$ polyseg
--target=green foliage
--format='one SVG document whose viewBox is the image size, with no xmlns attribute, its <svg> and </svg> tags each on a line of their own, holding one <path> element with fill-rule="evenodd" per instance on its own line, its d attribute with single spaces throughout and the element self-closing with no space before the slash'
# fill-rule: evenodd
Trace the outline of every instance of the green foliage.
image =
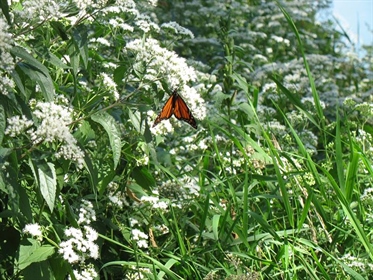
<svg viewBox="0 0 373 280">
<path fill-rule="evenodd" d="M 93 1 L 89 4 L 78 1 L 39 1 L 1 2 L 0 33 L 0 90 L 0 278 L 9 279 L 331 279 L 368 279 L 373 271 L 372 227 L 373 137 L 371 92 L 372 86 L 371 48 L 366 46 L 367 56 L 361 59 L 347 50 L 343 34 L 337 32 L 331 20 L 318 25 L 317 14 L 329 5 L 329 1 L 232 1 L 179 1 L 159 0 L 156 5 L 150 1 Z M 198 122 L 198 131 L 172 117 L 152 127 L 158 112 L 174 89 L 185 99 Z"/>
</svg>

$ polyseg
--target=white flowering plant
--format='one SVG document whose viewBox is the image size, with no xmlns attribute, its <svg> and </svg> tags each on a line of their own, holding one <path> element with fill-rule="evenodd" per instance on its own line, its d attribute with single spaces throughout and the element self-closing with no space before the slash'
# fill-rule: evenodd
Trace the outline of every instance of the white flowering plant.
<svg viewBox="0 0 373 280">
<path fill-rule="evenodd" d="M 367 279 L 373 272 L 372 228 L 373 190 L 373 161 L 372 48 L 366 45 L 364 57 L 355 54 L 331 20 L 320 23 L 318 14 L 326 11 L 331 1 L 254 1 L 84 0 L 10 0 L 1 2 L 0 22 L 0 279 L 11 279 L 39 277 L 58 279 L 327 279 Z M 153 124 L 162 109 L 160 123 Z"/>
</svg>

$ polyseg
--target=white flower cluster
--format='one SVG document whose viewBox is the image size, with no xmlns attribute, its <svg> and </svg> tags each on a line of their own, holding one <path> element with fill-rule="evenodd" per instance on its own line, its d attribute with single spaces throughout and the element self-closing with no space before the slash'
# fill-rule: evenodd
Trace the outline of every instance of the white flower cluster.
<svg viewBox="0 0 373 280">
<path fill-rule="evenodd" d="M 54 154 L 58 158 L 62 158 L 76 162 L 79 168 L 82 168 L 84 161 L 84 153 L 77 144 L 76 140 L 70 132 L 69 127 L 73 120 L 72 117 L 72 110 L 66 107 L 50 102 L 40 102 L 35 104 L 35 110 L 32 112 L 36 120 L 33 122 L 24 117 L 15 116 L 7 119 L 8 123 L 5 133 L 13 137 L 21 134 L 22 133 L 33 124 L 38 128 L 34 129 L 30 129 L 26 131 L 30 137 L 34 145 L 38 145 L 41 143 L 50 143 L 55 141 L 63 143 L 59 146 L 59 150 Z"/>
<path fill-rule="evenodd" d="M 116 13 L 118 14 L 123 12 L 126 13 L 131 14 L 134 16 L 138 16 L 140 13 L 137 8 L 136 5 L 135 1 L 131 0 L 116 0 L 114 5 L 107 5 L 106 7 L 102 9 L 102 11 L 104 14 L 111 13 Z M 75 0 L 77 1 L 79 0 Z"/>
<path fill-rule="evenodd" d="M 9 89 L 15 88 L 15 86 L 14 81 L 7 76 L 3 75 L 5 76 L 0 77 L 0 92 L 4 95 L 8 95 L 9 91 Z M 6 56 L 6 53 L 3 54 Z M 1 56 L 2 58 L 4 57 L 2 56 Z M 1 64 L 1 60 L 0 62 Z"/>
<path fill-rule="evenodd" d="M 71 142 L 70 138 L 72 137 L 67 126 L 72 122 L 72 110 L 70 109 L 51 102 L 37 102 L 34 109 L 33 114 L 40 122 L 38 129 L 34 131 L 31 135 L 34 145 L 42 141 L 51 142 L 58 139 L 67 142 Z"/>
<path fill-rule="evenodd" d="M 128 268 L 132 270 L 126 272 L 123 279 L 134 280 L 151 279 L 150 275 L 153 275 L 151 270 L 149 268 L 133 266 L 131 266 Z"/>
<path fill-rule="evenodd" d="M 140 14 L 136 19 L 135 23 L 143 32 L 147 33 L 150 31 L 154 31 L 158 33 L 160 29 L 160 28 L 157 24 L 152 21 L 150 17 L 146 15 Z"/>
<path fill-rule="evenodd" d="M 11 118 L 8 118 L 7 123 L 8 121 L 8 125 L 5 131 L 5 134 L 10 136 L 12 137 L 16 137 L 16 136 L 21 134 L 22 133 L 27 129 L 33 125 L 33 123 L 30 119 L 29 121 L 23 114 L 21 117 L 17 115 Z"/>
<path fill-rule="evenodd" d="M 114 28 L 119 28 L 123 30 L 123 31 L 127 31 L 132 32 L 134 31 L 134 27 L 124 22 L 124 19 L 117 17 L 118 18 L 113 18 L 109 19 L 108 24 L 112 26 Z"/>
<path fill-rule="evenodd" d="M 88 225 L 93 221 L 96 221 L 96 215 L 95 211 L 91 202 L 83 199 L 82 202 L 81 208 L 79 210 L 79 217 L 78 221 L 77 221 L 79 225 L 85 224 Z"/>
<path fill-rule="evenodd" d="M 75 3 L 80 10 L 85 10 L 88 8 L 102 8 L 107 4 L 108 0 L 74 0 Z"/>
<path fill-rule="evenodd" d="M 172 180 L 165 181 L 159 186 L 158 190 L 162 197 L 166 197 L 172 201 L 172 205 L 178 204 L 177 208 L 181 208 L 185 203 L 187 204 L 191 201 L 193 201 L 200 196 L 200 187 L 198 184 L 198 178 L 185 176 L 178 179 L 178 182 L 176 183 Z M 143 196 L 142 199 L 143 201 Z"/>
<path fill-rule="evenodd" d="M 0 69 L 4 69 L 6 71 L 10 71 L 12 70 L 14 66 L 14 62 L 12 57 L 9 52 L 12 47 L 12 40 L 11 35 L 8 31 L 9 26 L 3 18 L 0 18 L 0 54 L 1 52 L 0 61 Z M 15 88 L 14 81 L 7 76 L 5 75 L 0 75 L 0 91 L 3 95 L 7 95 L 10 88 Z"/>
<path fill-rule="evenodd" d="M 144 166 L 148 165 L 149 161 L 149 155 L 148 146 L 145 142 L 141 142 L 141 140 L 137 145 L 136 150 L 139 154 L 139 156 L 136 160 L 136 165 L 139 166 Z"/>
<path fill-rule="evenodd" d="M 9 26 L 4 19 L 0 17 L 0 50 L 3 51 L 9 51 L 11 48 L 12 38 L 11 38 L 12 36 L 8 31 Z M 1 60 L 2 58 L 2 57 L 3 53 L 1 56 Z"/>
<path fill-rule="evenodd" d="M 82 204 L 79 210 L 79 218 L 78 223 L 79 225 L 86 224 L 81 228 L 77 228 L 71 227 L 66 229 L 65 233 L 67 240 L 60 243 L 59 253 L 61 254 L 66 261 L 78 268 L 73 270 L 74 275 L 76 279 L 94 279 L 97 277 L 97 273 L 93 265 L 94 264 L 86 264 L 85 261 L 89 258 L 97 259 L 99 256 L 99 247 L 95 242 L 98 237 L 98 233 L 89 225 L 91 222 L 96 220 L 96 214 L 93 208 L 93 205 L 90 201 L 82 200 Z"/>
<path fill-rule="evenodd" d="M 192 39 L 194 38 L 194 34 L 188 29 L 181 26 L 178 23 L 174 22 L 169 22 L 167 23 L 163 23 L 161 26 L 162 29 L 166 29 L 173 32 L 173 33 L 182 35 L 186 37 L 188 37 Z"/>
<path fill-rule="evenodd" d="M 152 196 L 145 196 L 145 195 L 141 197 L 141 202 L 150 204 L 153 209 L 167 210 L 168 208 L 168 204 L 166 201 L 162 200 L 160 200 L 159 195 L 160 194 L 156 191 L 153 192 L 154 195 Z"/>
<path fill-rule="evenodd" d="M 162 47 L 159 41 L 148 37 L 146 40 L 138 39 L 128 42 L 123 51 L 130 54 L 136 58 L 133 64 L 133 69 L 142 69 L 138 72 L 143 72 L 143 64 L 147 65 L 146 70 L 142 77 L 131 77 L 130 80 L 139 82 L 150 81 L 148 86 L 144 86 L 146 89 L 151 84 L 157 83 L 159 88 L 164 88 L 160 80 L 166 81 L 170 89 L 177 89 L 180 94 L 186 102 L 196 119 L 203 119 L 206 115 L 206 107 L 205 102 L 196 91 L 196 89 L 188 87 L 187 84 L 197 80 L 197 71 L 192 67 L 188 65 L 186 59 L 180 57 L 174 52 Z M 172 29 L 175 33 L 193 37 L 193 33 L 173 22 L 163 25 L 163 29 Z M 173 128 L 167 120 L 156 127 L 151 129 L 154 134 L 162 134 L 173 131 Z M 154 117 L 154 112 L 149 112 L 150 122 Z M 151 28 L 156 29 L 155 27 L 144 27 L 145 31 Z"/>
<path fill-rule="evenodd" d="M 370 201 L 372 204 L 373 206 L 373 188 L 371 187 L 367 188 L 366 188 L 360 198 L 361 201 Z"/>
<path fill-rule="evenodd" d="M 148 235 L 144 233 L 138 229 L 132 229 L 131 233 L 132 235 L 132 239 L 136 241 L 137 241 L 137 246 L 140 248 L 148 248 Z"/>
<path fill-rule="evenodd" d="M 119 186 L 118 183 L 112 181 L 112 182 L 109 183 L 107 187 L 107 196 L 111 203 L 114 207 L 122 208 L 130 205 L 124 192 L 122 192 L 118 191 Z"/>
<path fill-rule="evenodd" d="M 158 225 L 154 226 L 154 230 L 160 233 L 161 234 L 166 234 L 170 232 L 169 228 L 164 224 L 160 224 L 162 225 Z"/>
<path fill-rule="evenodd" d="M 16 10 L 17 18 L 23 19 L 23 24 L 29 24 L 30 20 L 40 22 L 50 19 L 54 18 L 55 19 L 61 16 L 60 10 L 60 6 L 59 1 L 41 0 L 31 0 L 27 1 L 22 1 L 22 10 Z"/>
<path fill-rule="evenodd" d="M 153 6 L 156 7 L 158 3 L 158 0 L 148 0 L 148 3 Z"/>
<path fill-rule="evenodd" d="M 84 262 L 88 258 L 92 258 L 97 259 L 99 256 L 99 250 L 98 245 L 94 242 L 98 237 L 98 233 L 94 229 L 89 226 L 84 226 L 83 230 L 72 227 L 66 229 L 65 232 L 66 237 L 69 239 L 60 243 L 59 253 L 62 255 L 65 260 L 72 264 L 76 263 L 80 263 Z"/>
<path fill-rule="evenodd" d="M 358 271 L 362 271 L 366 272 L 369 271 L 373 271 L 373 264 L 369 263 L 366 258 L 364 259 L 354 256 L 349 253 L 346 254 L 339 258 L 340 260 L 341 261 L 348 266 L 353 269 L 357 269 Z"/>
<path fill-rule="evenodd" d="M 80 270 L 78 270 L 74 269 L 73 272 L 76 279 L 77 280 L 93 280 L 97 278 L 98 274 L 92 264 L 90 264 Z M 69 276 L 69 280 L 71 279 Z"/>
<path fill-rule="evenodd" d="M 112 95 L 115 100 L 119 100 L 120 97 L 117 88 L 117 86 L 112 77 L 105 73 L 100 73 L 100 77 L 102 80 L 103 85 Z"/>
<path fill-rule="evenodd" d="M 161 47 L 158 41 L 154 39 L 149 38 L 144 41 L 141 39 L 137 39 L 128 43 L 125 48 L 125 51 L 133 53 L 136 55 L 136 60 L 134 68 L 142 68 L 143 63 L 147 65 L 147 72 L 144 78 L 153 82 L 157 80 L 161 77 L 168 82 L 171 88 L 178 88 L 180 84 L 185 84 L 188 82 L 196 80 L 196 73 L 193 68 L 188 66 L 185 59 L 180 57 L 174 52 Z"/>
<path fill-rule="evenodd" d="M 40 225 L 35 223 L 36 224 L 26 224 L 23 230 L 23 233 L 27 234 L 27 233 L 39 240 L 42 240 L 42 233 Z"/>
</svg>

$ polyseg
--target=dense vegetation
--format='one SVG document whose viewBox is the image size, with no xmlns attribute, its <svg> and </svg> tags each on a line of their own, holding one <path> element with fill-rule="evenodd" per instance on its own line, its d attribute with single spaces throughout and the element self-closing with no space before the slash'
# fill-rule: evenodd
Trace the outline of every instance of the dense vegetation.
<svg viewBox="0 0 373 280">
<path fill-rule="evenodd" d="M 335 21 L 318 22 L 319 16 L 330 4 L 328 0 L 310 1 L 135 1 L 77 1 L 1 1 L 0 34 L 0 165 L 0 279 L 159 279 L 371 279 L 373 272 L 373 126 L 373 47 L 367 46 L 361 59 L 354 53 L 345 33 L 337 31 Z M 185 101 L 199 124 L 197 130 L 173 117 L 153 127 L 153 123 L 164 103 L 175 89 Z"/>
</svg>

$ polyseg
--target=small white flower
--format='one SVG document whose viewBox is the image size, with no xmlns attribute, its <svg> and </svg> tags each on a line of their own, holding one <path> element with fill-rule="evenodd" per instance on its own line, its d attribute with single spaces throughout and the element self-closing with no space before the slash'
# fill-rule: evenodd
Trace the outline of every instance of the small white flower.
<svg viewBox="0 0 373 280">
<path fill-rule="evenodd" d="M 110 47 L 111 45 L 109 41 L 107 39 L 100 37 L 101 38 L 97 38 L 96 41 L 98 43 L 102 44 L 102 45 Z"/>
<path fill-rule="evenodd" d="M 139 224 L 139 221 L 137 219 L 131 218 L 129 220 L 131 228 L 132 227 L 133 227 L 138 224 Z"/>
<path fill-rule="evenodd" d="M 137 244 L 139 248 L 148 248 L 148 235 L 137 229 L 132 229 L 131 233 L 132 233 L 133 240 L 137 241 Z"/>
<path fill-rule="evenodd" d="M 11 89 L 15 88 L 15 84 L 14 81 L 7 76 L 5 75 L 4 75 L 0 77 L 0 92 L 4 95 L 8 95 L 10 89 Z M 3 59 L 0 59 L 0 64 L 0 65 L 4 65 L 4 61 L 1 61 Z M 4 53 L 2 53 L 1 57 L 3 58 Z"/>
<path fill-rule="evenodd" d="M 148 244 L 147 240 L 139 240 L 137 243 L 138 247 L 141 248 L 148 248 Z"/>
<path fill-rule="evenodd" d="M 149 4 L 150 4 L 155 7 L 157 6 L 158 0 L 148 0 Z"/>
<path fill-rule="evenodd" d="M 29 120 L 23 115 L 21 117 L 17 115 L 17 116 L 12 117 L 7 119 L 8 125 L 4 133 L 12 137 L 16 137 L 16 136 L 21 134 L 22 133 L 27 129 L 33 125 L 33 121 Z"/>
<path fill-rule="evenodd" d="M 86 236 L 88 241 L 92 242 L 96 240 L 97 240 L 98 236 L 98 234 L 96 230 L 95 230 L 89 226 L 84 226 L 84 227 L 86 231 Z"/>
<path fill-rule="evenodd" d="M 132 229 L 132 231 L 131 232 L 134 240 L 147 239 L 148 239 L 148 235 L 147 235 L 138 229 Z"/>
<path fill-rule="evenodd" d="M 83 199 L 82 202 L 81 208 L 79 210 L 79 215 L 78 224 L 89 224 L 93 221 L 96 221 L 96 213 L 91 202 Z"/>
<path fill-rule="evenodd" d="M 77 144 L 76 140 L 70 132 L 69 126 L 72 121 L 72 110 L 63 106 L 50 102 L 37 102 L 34 100 L 30 100 L 30 107 L 34 109 L 33 113 L 35 118 L 35 123 L 24 116 L 15 116 L 8 119 L 8 126 L 4 132 L 14 138 L 25 131 L 32 141 L 36 146 L 42 143 L 59 142 L 60 143 L 59 148 L 55 153 L 56 158 L 63 158 L 72 160 L 76 162 L 79 168 L 83 167 L 84 159 L 84 153 Z M 55 98 L 61 102 L 65 102 L 62 98 Z M 34 128 L 29 128 L 33 125 L 37 126 Z"/>
<path fill-rule="evenodd" d="M 76 263 L 80 261 L 80 257 L 79 256 L 74 250 L 73 245 L 71 241 L 64 241 L 60 243 L 60 246 L 59 253 L 62 254 L 63 258 L 70 263 Z"/>
<path fill-rule="evenodd" d="M 65 229 L 65 234 L 69 239 L 60 243 L 59 253 L 63 256 L 64 259 L 71 263 L 83 262 L 87 258 L 92 258 L 97 259 L 99 256 L 99 250 L 98 245 L 93 242 L 98 238 L 97 232 L 89 226 L 84 226 L 84 231 L 72 227 Z"/>
<path fill-rule="evenodd" d="M 164 225 L 159 225 L 154 227 L 155 229 L 156 230 L 160 232 L 161 234 L 165 234 L 169 233 L 169 229 L 166 225 L 162 224 Z"/>
<path fill-rule="evenodd" d="M 156 209 L 162 209 L 164 210 L 168 208 L 168 204 L 166 202 L 162 201 L 158 201 L 158 202 L 153 204 L 153 208 Z"/>
<path fill-rule="evenodd" d="M 61 16 L 60 10 L 60 6 L 58 1 L 43 0 L 36 1 L 24 1 L 22 4 L 22 10 L 15 10 L 17 17 L 14 18 L 24 19 L 24 22 L 21 23 L 25 25 L 31 21 L 41 22 L 47 20 L 49 20 L 53 18 L 57 18 Z"/>
<path fill-rule="evenodd" d="M 154 204 L 158 202 L 159 200 L 159 198 L 154 196 L 142 196 L 141 199 L 142 202 L 149 202 L 150 204 Z"/>
<path fill-rule="evenodd" d="M 42 233 L 40 225 L 35 223 L 36 224 L 26 224 L 23 230 L 23 233 L 27 233 L 34 237 L 35 237 L 39 240 L 43 239 L 42 238 Z"/>
<path fill-rule="evenodd" d="M 135 23 L 140 29 L 146 33 L 147 33 L 152 30 L 157 32 L 161 29 L 160 28 L 155 22 L 153 22 L 149 16 L 141 14 L 136 18 L 136 22 Z"/>
<path fill-rule="evenodd" d="M 80 269 L 82 270 L 73 270 L 74 275 L 77 280 L 92 280 L 96 279 L 98 275 L 97 272 L 94 267 L 93 264 L 88 264 L 88 265 L 82 268 Z"/>
<path fill-rule="evenodd" d="M 193 33 L 188 29 L 181 26 L 178 23 L 174 22 L 169 22 L 161 25 L 162 30 L 163 29 L 167 29 L 172 31 L 176 34 L 180 34 L 190 38 L 193 39 L 194 37 Z"/>
</svg>

